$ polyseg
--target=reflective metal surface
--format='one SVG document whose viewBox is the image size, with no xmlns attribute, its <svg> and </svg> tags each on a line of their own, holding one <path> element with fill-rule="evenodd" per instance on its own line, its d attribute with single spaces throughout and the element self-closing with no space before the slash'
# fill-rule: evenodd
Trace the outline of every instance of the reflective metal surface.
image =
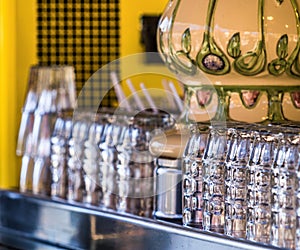
<svg viewBox="0 0 300 250">
<path fill-rule="evenodd" d="M 181 159 L 158 158 L 156 164 L 157 167 L 155 171 L 156 175 L 155 182 L 156 189 L 155 210 L 155 217 L 159 219 L 168 219 L 171 221 L 175 220 L 182 221 L 182 193 L 181 189 L 182 181 Z"/>
<path fill-rule="evenodd" d="M 172 223 L 166 222 L 124 214 L 117 213 L 113 211 L 105 211 L 93 206 L 87 206 L 79 203 L 69 204 L 62 200 L 52 200 L 48 198 L 37 197 L 12 191 L 2 190 L 0 193 L 0 244 L 21 249 L 54 249 L 58 248 L 77 249 L 155 249 L 163 250 L 188 249 L 271 249 L 269 247 L 243 240 L 239 240 L 215 233 L 205 232 L 196 229 L 185 227 Z"/>
</svg>

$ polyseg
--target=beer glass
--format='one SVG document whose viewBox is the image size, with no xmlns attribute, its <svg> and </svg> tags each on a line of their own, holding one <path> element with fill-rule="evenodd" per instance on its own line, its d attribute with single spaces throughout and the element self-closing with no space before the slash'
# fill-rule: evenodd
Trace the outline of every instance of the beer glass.
<svg viewBox="0 0 300 250">
<path fill-rule="evenodd" d="M 208 126 L 199 126 L 192 127 L 192 133 L 185 150 L 182 163 L 183 173 L 182 189 L 183 197 L 183 225 L 195 227 L 199 228 L 203 228 L 203 200 L 202 185 L 203 163 L 202 159 L 207 143 L 207 139 L 209 131 Z"/>
<path fill-rule="evenodd" d="M 69 139 L 71 138 L 72 124 L 72 112 L 67 112 L 65 111 L 57 117 L 54 128 L 51 138 L 51 171 L 52 177 L 51 192 L 51 196 L 54 198 L 59 197 L 57 198 L 67 199 L 68 183 L 68 169 L 67 164 L 69 159 L 68 154 L 69 147 L 68 146 Z"/>
<path fill-rule="evenodd" d="M 207 146 L 203 158 L 203 226 L 204 230 L 212 231 L 222 233 L 224 233 L 225 199 L 225 164 L 227 149 L 228 139 L 227 128 L 220 126 L 211 126 L 207 144 Z"/>
<path fill-rule="evenodd" d="M 128 126 L 124 131 L 122 143 L 119 147 L 119 155 L 118 153 L 119 162 L 117 171 L 118 185 L 118 211 L 146 217 L 152 217 L 154 206 L 153 208 L 154 196 L 154 176 L 155 164 L 154 159 L 149 150 L 149 145 L 152 138 L 159 133 L 174 126 L 174 121 L 170 115 L 163 113 L 155 114 L 148 111 L 144 111 L 137 114 L 129 121 Z"/>
<path fill-rule="evenodd" d="M 249 173 L 248 162 L 252 144 L 252 135 L 251 131 L 244 128 L 231 129 L 231 135 L 229 139 L 227 156 L 226 159 L 225 182 L 225 234 L 239 238 L 246 238 L 247 207 L 247 199 L 249 179 Z"/>
<path fill-rule="evenodd" d="M 273 169 L 272 198 L 272 210 L 271 243 L 276 246 L 292 249 L 296 248 L 296 238 L 298 234 L 296 236 L 297 220 L 297 211 L 299 208 L 297 204 L 299 185 L 298 179 L 299 163 L 299 135 L 294 132 L 288 131 L 283 135 L 279 134 L 277 137 L 277 143 L 275 151 L 276 153 L 274 158 Z"/>
</svg>

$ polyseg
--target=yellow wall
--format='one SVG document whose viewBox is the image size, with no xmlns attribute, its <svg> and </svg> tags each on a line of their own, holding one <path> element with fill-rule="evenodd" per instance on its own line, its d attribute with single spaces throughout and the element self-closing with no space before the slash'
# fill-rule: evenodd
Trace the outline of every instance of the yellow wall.
<svg viewBox="0 0 300 250">
<path fill-rule="evenodd" d="M 124 56 L 131 55 L 135 53 L 143 52 L 143 48 L 140 43 L 140 34 L 141 26 L 139 21 L 141 16 L 144 14 L 161 14 L 163 11 L 168 1 L 166 0 L 153 0 L 149 1 L 133 0 L 127 1 L 129 0 L 120 0 L 120 7 L 121 11 L 120 15 L 121 37 L 121 57 Z"/>
<path fill-rule="evenodd" d="M 17 109 L 20 113 L 23 103 L 25 95 L 27 84 L 27 80 L 30 66 L 37 63 L 37 47 L 36 49 L 37 41 L 36 18 L 36 0 L 14 0 L 17 2 L 16 9 L 17 19 L 16 17 L 17 33 L 16 49 L 17 55 L 17 82 L 18 86 L 17 97 Z M 5 0 L 8 1 L 12 0 Z"/>
<path fill-rule="evenodd" d="M 16 155 L 15 151 L 21 111 L 27 83 L 27 72 L 30 64 L 36 63 L 35 42 L 35 0 L 1 0 L 0 3 L 0 77 L 0 165 L 0 188 L 10 188 L 18 185 L 20 164 L 20 160 Z"/>
<path fill-rule="evenodd" d="M 120 5 L 121 12 L 120 17 L 120 24 L 121 28 L 120 35 L 121 43 L 120 54 L 121 58 L 128 57 L 132 58 L 121 60 L 121 79 L 126 80 L 131 73 L 135 75 L 130 78 L 136 90 L 140 91 L 140 82 L 144 82 L 146 88 L 163 89 L 162 82 L 163 79 L 172 79 L 179 94 L 183 95 L 182 89 L 174 79 L 170 72 L 164 64 L 145 64 L 143 61 L 143 57 L 135 54 L 144 52 L 144 46 L 140 43 L 141 37 L 141 24 L 140 19 L 143 14 L 152 15 L 150 14 L 158 15 L 162 13 L 169 0 L 160 0 L 146 1 L 132 0 L 129 4 L 128 0 L 121 0 Z M 131 93 L 123 80 L 122 85 L 125 93 L 127 96 Z M 153 72 L 153 74 L 149 74 L 149 72 Z"/>
<path fill-rule="evenodd" d="M 0 121 L 0 181 L 1 187 L 8 187 L 15 184 L 17 170 L 16 172 L 15 152 L 14 154 L 16 136 L 15 129 L 17 120 L 16 119 L 16 51 L 16 31 L 15 29 L 16 25 L 15 21 L 16 13 L 15 1 L 2 1 L 0 3 L 0 29 L 1 33 L 0 40 L 0 114 L 1 112 Z"/>
</svg>

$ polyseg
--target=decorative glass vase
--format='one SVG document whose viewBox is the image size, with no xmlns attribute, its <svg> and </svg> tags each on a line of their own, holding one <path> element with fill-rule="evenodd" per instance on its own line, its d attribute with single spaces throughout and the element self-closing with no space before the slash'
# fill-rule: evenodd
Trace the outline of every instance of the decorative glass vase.
<svg viewBox="0 0 300 250">
<path fill-rule="evenodd" d="M 243 114 L 247 117 L 252 116 L 251 122 L 281 122 L 289 120 L 291 116 L 285 115 L 284 107 L 288 109 L 293 108 L 295 113 L 299 114 L 299 106 L 300 78 L 300 37 L 299 0 L 257 0 L 253 1 L 237 0 L 170 0 L 163 13 L 158 26 L 158 49 L 165 63 L 178 77 L 185 87 L 185 95 L 186 111 L 183 118 L 187 121 L 245 120 L 239 115 Z M 288 108 L 282 104 L 284 99 L 293 104 Z M 238 112 L 234 112 L 237 105 L 241 108 Z"/>
</svg>

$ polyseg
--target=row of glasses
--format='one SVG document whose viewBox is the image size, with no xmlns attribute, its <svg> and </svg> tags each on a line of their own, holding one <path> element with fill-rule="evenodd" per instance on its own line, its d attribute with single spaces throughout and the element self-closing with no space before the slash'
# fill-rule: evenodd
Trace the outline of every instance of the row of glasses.
<svg viewBox="0 0 300 250">
<path fill-rule="evenodd" d="M 51 151 L 52 188 L 51 193 L 52 197 L 66 199 L 70 202 L 81 202 L 124 213 L 128 213 L 142 216 L 151 217 L 153 212 L 155 158 L 149 153 L 149 144 L 152 137 L 174 125 L 174 119 L 168 114 L 155 114 L 149 111 L 143 111 L 137 114 L 130 114 L 120 110 L 101 108 L 96 114 L 82 110 L 78 110 L 72 114 L 67 112 L 57 118 L 51 140 Z"/>
<path fill-rule="evenodd" d="M 96 119 L 92 119 L 92 114 L 88 112 L 83 112 L 77 113 L 75 117 L 72 112 L 64 112 L 64 114 L 58 117 L 56 121 L 55 126 L 51 140 L 51 161 L 52 177 L 51 196 L 54 198 L 61 198 L 69 200 L 71 202 L 85 202 L 93 204 L 96 204 L 99 199 L 97 195 L 97 188 L 93 181 L 96 180 L 95 176 L 98 164 L 99 159 L 97 156 L 98 151 L 95 147 L 95 141 L 99 138 L 96 135 L 95 130 L 99 127 Z"/>
<path fill-rule="evenodd" d="M 78 110 L 72 114 L 70 134 L 66 141 L 67 147 L 64 156 L 67 162 L 67 177 L 68 181 L 64 189 L 67 189 L 66 198 L 69 202 L 82 202 L 88 204 L 100 206 L 104 208 L 115 209 L 115 192 L 113 189 L 115 186 L 115 169 L 114 165 L 115 159 L 115 152 L 113 152 L 114 147 L 111 140 L 114 130 L 111 129 L 117 126 L 115 122 L 119 120 L 112 109 L 103 109 L 95 114 L 87 110 Z M 51 167 L 55 168 L 53 162 Z"/>
<path fill-rule="evenodd" d="M 57 117 L 53 133 L 51 139 L 51 163 L 52 177 L 51 194 L 52 198 L 59 198 L 66 199 L 71 202 L 83 202 L 98 205 L 100 197 L 99 191 L 100 187 L 99 181 L 97 181 L 99 171 L 100 157 L 100 153 L 98 145 L 103 138 L 103 129 L 107 119 L 106 115 L 93 114 L 87 111 L 74 112 L 70 110 Z"/>
<path fill-rule="evenodd" d="M 300 132 L 299 125 L 288 124 L 267 126 L 255 124 L 228 123 L 227 126 L 210 126 L 204 151 L 197 139 L 201 134 L 199 130 L 191 136 L 186 148 L 186 152 L 183 161 L 183 225 L 197 227 L 202 229 L 226 234 L 233 237 L 246 239 L 275 246 L 293 249 L 299 246 L 299 235 L 300 230 L 299 215 L 300 205 L 299 201 L 300 151 Z M 186 171 L 188 165 L 191 170 L 193 164 L 188 164 L 193 155 L 200 155 L 198 162 L 203 175 L 192 175 L 192 170 Z M 198 216 L 197 221 L 190 211 L 194 211 L 197 206 Z M 195 198 L 195 194 L 201 190 L 202 194 Z"/>
</svg>

